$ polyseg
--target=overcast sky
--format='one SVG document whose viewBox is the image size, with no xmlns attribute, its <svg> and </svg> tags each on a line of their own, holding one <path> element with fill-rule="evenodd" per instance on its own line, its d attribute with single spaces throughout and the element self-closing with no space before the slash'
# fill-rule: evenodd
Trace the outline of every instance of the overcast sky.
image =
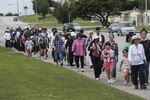
<svg viewBox="0 0 150 100">
<path fill-rule="evenodd" d="M 16 13 L 17 13 L 17 0 L 0 0 L 0 13 L 4 13 L 5 14 L 9 12 Z M 18 0 L 19 7 L 19 11 L 20 15 L 24 15 L 25 13 L 24 8 L 23 10 L 24 6 L 27 6 L 29 9 L 27 11 L 28 16 L 30 14 L 34 14 L 32 7 L 32 0 Z M 57 1 L 59 0 L 55 0 L 53 1 Z"/>
<path fill-rule="evenodd" d="M 0 0 L 0 13 L 4 13 L 5 14 L 9 12 L 16 13 L 17 13 L 17 0 Z M 23 14 L 24 16 L 25 12 L 23 8 L 24 6 L 28 6 L 29 9 L 27 10 L 28 12 L 28 14 L 33 14 L 34 13 L 32 9 L 32 5 L 31 1 L 33 0 L 18 0 L 19 8 L 19 14 L 20 12 L 22 16 Z"/>
</svg>

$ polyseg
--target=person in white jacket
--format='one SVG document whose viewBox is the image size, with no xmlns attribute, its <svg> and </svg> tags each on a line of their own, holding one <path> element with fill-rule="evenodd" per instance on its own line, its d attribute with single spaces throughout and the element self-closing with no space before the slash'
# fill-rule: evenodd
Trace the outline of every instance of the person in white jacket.
<svg viewBox="0 0 150 100">
<path fill-rule="evenodd" d="M 137 36 L 133 36 L 132 39 L 132 44 L 129 48 L 128 58 L 130 62 L 131 66 L 132 77 L 132 81 L 135 86 L 135 89 L 139 89 L 139 88 L 138 84 L 140 80 L 140 88 L 142 89 L 146 89 L 147 87 L 146 88 L 145 83 L 144 70 L 143 72 L 144 68 L 144 63 L 146 63 L 146 59 L 144 49 L 142 44 L 140 44 L 140 39 L 141 39 L 140 37 L 136 35 Z"/>
<path fill-rule="evenodd" d="M 7 47 L 11 47 L 10 46 L 11 34 L 9 30 L 6 30 L 4 34 L 5 44 L 6 49 Z"/>
</svg>

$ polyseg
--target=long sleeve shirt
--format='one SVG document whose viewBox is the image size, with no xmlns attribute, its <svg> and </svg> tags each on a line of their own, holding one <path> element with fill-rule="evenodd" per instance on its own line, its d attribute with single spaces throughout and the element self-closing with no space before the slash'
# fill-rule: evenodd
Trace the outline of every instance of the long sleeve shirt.
<svg viewBox="0 0 150 100">
<path fill-rule="evenodd" d="M 150 59 L 150 40 L 148 39 L 144 39 L 146 40 L 142 40 L 140 43 L 143 45 L 146 57 L 146 59 L 149 63 Z"/>
<path fill-rule="evenodd" d="M 8 32 L 7 31 L 4 35 L 4 39 L 6 40 L 10 40 L 11 38 L 11 34 Z"/>
<path fill-rule="evenodd" d="M 72 47 L 72 51 L 73 51 L 75 56 L 84 56 L 86 51 L 86 49 L 84 41 L 82 39 L 78 40 L 80 39 L 75 39 L 77 40 L 74 40 Z"/>
<path fill-rule="evenodd" d="M 144 49 L 142 44 L 138 44 L 138 46 L 137 46 L 134 44 L 132 44 L 129 48 L 128 58 L 131 63 L 132 61 L 132 65 L 137 65 L 144 64 L 144 60 L 146 60 Z"/>
</svg>

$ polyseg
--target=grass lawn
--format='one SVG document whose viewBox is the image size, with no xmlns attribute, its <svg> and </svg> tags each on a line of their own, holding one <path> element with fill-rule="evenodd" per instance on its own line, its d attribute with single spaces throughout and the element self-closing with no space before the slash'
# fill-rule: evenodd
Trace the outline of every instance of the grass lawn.
<svg viewBox="0 0 150 100">
<path fill-rule="evenodd" d="M 147 26 L 139 26 L 135 28 L 137 29 L 136 30 L 140 31 L 144 28 L 148 31 L 150 31 L 150 26 L 145 27 Z"/>
<path fill-rule="evenodd" d="M 36 22 L 37 26 L 53 26 L 54 27 L 59 26 L 63 26 L 63 24 L 59 24 L 56 22 L 58 22 L 56 18 L 53 16 L 49 15 L 48 14 L 44 20 L 37 20 L 37 17 L 34 15 L 30 15 L 26 16 L 23 16 L 19 17 L 20 20 L 24 22 L 33 23 L 35 24 L 36 21 L 37 23 Z M 76 19 L 72 22 L 75 23 L 79 23 L 79 25 L 84 26 L 101 26 L 100 22 L 96 22 L 92 23 L 89 21 L 85 21 L 79 18 Z"/>
<path fill-rule="evenodd" d="M 39 60 L 37 60 L 33 58 L 29 59 L 29 58 L 21 54 L 17 54 L 12 51 L 9 49 L 7 49 L 0 47 L 0 58 L 1 56 L 0 65 L 0 100 L 143 100 L 142 98 L 135 96 L 129 94 L 110 87 L 99 82 L 90 79 L 82 75 L 78 74 L 77 73 L 64 68 L 59 67 L 52 64 L 43 62 Z"/>
</svg>

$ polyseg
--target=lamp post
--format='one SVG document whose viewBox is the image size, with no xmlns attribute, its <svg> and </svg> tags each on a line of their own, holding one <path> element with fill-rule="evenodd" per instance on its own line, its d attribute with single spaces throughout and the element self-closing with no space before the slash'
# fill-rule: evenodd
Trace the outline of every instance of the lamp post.
<svg viewBox="0 0 150 100">
<path fill-rule="evenodd" d="M 37 0 L 34 0 L 35 4 L 35 8 L 36 18 L 36 22 L 38 22 L 38 18 L 37 7 Z"/>
<path fill-rule="evenodd" d="M 147 0 L 145 0 L 145 24 L 147 28 L 148 23 L 147 22 L 147 9 L 148 11 L 147 4 Z"/>
<path fill-rule="evenodd" d="M 16 2 L 16 4 L 10 4 L 12 3 L 8 4 L 11 6 L 12 5 L 16 5 L 17 9 L 16 7 L 16 11 L 19 17 L 19 5 L 18 0 Z"/>
<path fill-rule="evenodd" d="M 18 0 L 17 1 L 17 11 L 19 17 L 19 7 Z"/>
</svg>

